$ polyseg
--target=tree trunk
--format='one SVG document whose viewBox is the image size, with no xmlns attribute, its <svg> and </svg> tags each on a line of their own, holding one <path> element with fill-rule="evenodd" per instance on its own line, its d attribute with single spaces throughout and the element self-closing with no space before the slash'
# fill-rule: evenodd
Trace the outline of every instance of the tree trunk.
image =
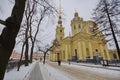
<svg viewBox="0 0 120 80">
<path fill-rule="evenodd" d="M 32 41 L 32 44 L 30 56 L 30 63 L 32 63 L 33 59 L 33 53 L 34 47 L 34 43 Z"/>
<path fill-rule="evenodd" d="M 120 50 L 117 39 L 116 38 L 113 28 L 112 22 L 108 11 L 107 5 L 105 0 L 104 0 L 105 4 L 106 11 L 108 18 L 111 30 L 113 37 L 116 47 L 119 59 L 120 59 Z"/>
<path fill-rule="evenodd" d="M 20 59 L 18 63 L 18 67 L 17 71 L 19 71 L 20 68 L 23 55 L 23 54 L 25 43 L 23 43 L 22 48 L 21 55 Z"/>
<path fill-rule="evenodd" d="M 27 27 L 25 33 L 25 46 L 26 44 L 25 49 L 25 66 L 28 66 L 28 61 L 29 63 L 28 58 L 29 46 L 28 41 L 29 37 L 28 39 L 29 26 L 29 23 L 27 19 Z"/>
<path fill-rule="evenodd" d="M 6 68 L 7 65 L 10 57 L 12 53 L 13 49 L 15 45 L 15 39 L 17 35 L 20 28 L 20 27 L 22 20 L 25 7 L 25 4 L 26 0 L 15 0 L 15 4 L 13 8 L 12 13 L 10 17 L 6 19 L 5 24 L 6 22 L 5 26 L 7 27 L 4 28 L 0 37 L 0 80 L 3 80 Z"/>
<path fill-rule="evenodd" d="M 28 66 L 29 64 L 28 56 L 28 52 L 29 48 L 28 41 L 26 41 L 26 45 L 25 52 L 25 66 Z"/>
<path fill-rule="evenodd" d="M 44 56 L 43 64 L 45 64 L 46 55 L 47 53 L 45 51 Z"/>
</svg>

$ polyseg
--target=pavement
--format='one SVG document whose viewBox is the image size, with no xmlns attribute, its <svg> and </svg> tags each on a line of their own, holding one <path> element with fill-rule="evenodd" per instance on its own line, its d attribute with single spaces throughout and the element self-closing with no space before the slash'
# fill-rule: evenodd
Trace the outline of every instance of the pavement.
<svg viewBox="0 0 120 80">
<path fill-rule="evenodd" d="M 46 68 L 46 64 L 44 64 L 41 62 L 39 62 L 40 69 L 44 80 L 57 80 L 55 79 L 51 76 L 51 72 L 47 69 L 49 68 Z"/>
<path fill-rule="evenodd" d="M 28 80 L 44 80 L 43 77 L 42 73 L 41 72 L 39 62 L 37 62 L 34 67 L 30 73 L 29 78 Z"/>
<path fill-rule="evenodd" d="M 56 80 L 52 78 L 54 77 L 51 77 L 51 74 L 45 66 L 46 65 L 38 61 L 37 63 L 36 61 L 36 63 L 30 72 L 29 74 L 28 72 L 28 75 L 26 79 L 23 80 Z"/>
</svg>

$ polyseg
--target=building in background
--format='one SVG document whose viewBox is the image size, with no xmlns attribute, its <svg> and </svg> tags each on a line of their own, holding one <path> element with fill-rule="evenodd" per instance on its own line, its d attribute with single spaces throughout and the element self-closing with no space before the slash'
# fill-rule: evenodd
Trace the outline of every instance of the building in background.
<svg viewBox="0 0 120 80">
<path fill-rule="evenodd" d="M 20 59 L 21 54 L 15 51 L 13 51 L 11 56 L 10 59 Z"/>
<path fill-rule="evenodd" d="M 44 57 L 44 54 L 42 53 L 37 53 L 37 52 L 33 54 L 33 58 L 34 60 L 38 60 L 42 61 Z M 46 55 L 46 60 L 49 60 L 49 54 Z"/>
</svg>

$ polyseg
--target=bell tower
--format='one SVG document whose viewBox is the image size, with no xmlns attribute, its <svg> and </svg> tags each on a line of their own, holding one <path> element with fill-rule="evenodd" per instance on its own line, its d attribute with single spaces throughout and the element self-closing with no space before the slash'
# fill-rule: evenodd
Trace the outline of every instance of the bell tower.
<svg viewBox="0 0 120 80">
<path fill-rule="evenodd" d="M 59 0 L 59 6 L 58 13 L 59 19 L 58 17 L 58 22 L 56 30 L 56 38 L 59 42 L 60 41 L 64 38 L 64 28 L 62 24 L 62 17 L 61 4 L 61 0 Z"/>
<path fill-rule="evenodd" d="M 73 36 L 78 33 L 81 32 L 84 24 L 83 23 L 83 19 L 80 17 L 79 16 L 78 12 L 76 11 L 75 10 L 74 17 L 71 21 L 71 25 L 72 35 Z"/>
</svg>

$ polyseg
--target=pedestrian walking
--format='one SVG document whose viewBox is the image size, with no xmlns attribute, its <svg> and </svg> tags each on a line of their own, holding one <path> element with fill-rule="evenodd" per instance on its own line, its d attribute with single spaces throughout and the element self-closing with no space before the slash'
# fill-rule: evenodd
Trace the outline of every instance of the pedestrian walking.
<svg viewBox="0 0 120 80">
<path fill-rule="evenodd" d="M 58 64 L 60 67 L 61 63 L 61 62 L 62 61 L 58 60 Z"/>
</svg>

